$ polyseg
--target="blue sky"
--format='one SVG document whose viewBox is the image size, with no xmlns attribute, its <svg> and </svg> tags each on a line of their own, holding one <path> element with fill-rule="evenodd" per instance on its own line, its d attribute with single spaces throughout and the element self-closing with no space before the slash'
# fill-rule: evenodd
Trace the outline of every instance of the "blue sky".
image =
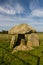
<svg viewBox="0 0 43 65">
<path fill-rule="evenodd" d="M 36 29 L 38 31 L 39 31 L 43 32 L 43 0 L 0 0 L 0 31 L 4 29 L 4 30 L 8 30 L 12 27 L 21 23 L 26 23 L 30 25 Z"/>
</svg>

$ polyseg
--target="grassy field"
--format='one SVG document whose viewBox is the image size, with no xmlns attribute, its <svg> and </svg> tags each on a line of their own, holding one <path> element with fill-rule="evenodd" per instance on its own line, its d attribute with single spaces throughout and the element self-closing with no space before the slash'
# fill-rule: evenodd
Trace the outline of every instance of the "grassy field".
<svg viewBox="0 0 43 65">
<path fill-rule="evenodd" d="M 12 51 L 9 47 L 10 45 L 11 35 L 5 34 L 0 34 L 0 65 L 43 65 L 43 33 L 38 33 L 40 41 L 40 46 L 35 48 L 34 50 L 28 51 L 18 51 L 13 54 L 11 53 Z"/>
</svg>

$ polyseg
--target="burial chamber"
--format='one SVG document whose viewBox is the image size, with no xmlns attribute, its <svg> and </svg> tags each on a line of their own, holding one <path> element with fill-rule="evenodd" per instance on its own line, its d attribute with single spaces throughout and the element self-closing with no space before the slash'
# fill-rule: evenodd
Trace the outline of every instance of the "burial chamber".
<svg viewBox="0 0 43 65">
<path fill-rule="evenodd" d="M 37 34 L 35 29 L 30 26 L 26 24 L 21 24 L 17 26 L 15 26 L 8 31 L 8 33 L 12 35 L 11 43 L 10 44 L 10 48 L 14 50 L 12 51 L 19 50 L 32 50 L 34 46 L 39 46 L 39 38 Z"/>
</svg>

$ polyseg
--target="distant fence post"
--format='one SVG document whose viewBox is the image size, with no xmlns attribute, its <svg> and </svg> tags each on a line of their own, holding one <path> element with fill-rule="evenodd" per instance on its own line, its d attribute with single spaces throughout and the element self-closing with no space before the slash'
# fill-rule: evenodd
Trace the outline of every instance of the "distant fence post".
<svg viewBox="0 0 43 65">
<path fill-rule="evenodd" d="M 38 65 L 40 64 L 40 57 L 38 57 L 37 64 Z"/>
</svg>

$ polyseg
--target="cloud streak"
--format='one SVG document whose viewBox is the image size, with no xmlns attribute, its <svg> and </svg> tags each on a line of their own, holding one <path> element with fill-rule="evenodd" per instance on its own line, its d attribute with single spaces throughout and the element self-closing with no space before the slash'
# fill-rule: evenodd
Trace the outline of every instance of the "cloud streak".
<svg viewBox="0 0 43 65">
<path fill-rule="evenodd" d="M 3 6 L 5 7 L 0 6 L 0 13 L 6 13 L 4 14 L 14 15 L 23 13 L 24 11 L 23 7 L 18 3 L 15 5 L 16 6 L 12 8 L 11 6 L 5 6 L 7 7 Z"/>
</svg>

